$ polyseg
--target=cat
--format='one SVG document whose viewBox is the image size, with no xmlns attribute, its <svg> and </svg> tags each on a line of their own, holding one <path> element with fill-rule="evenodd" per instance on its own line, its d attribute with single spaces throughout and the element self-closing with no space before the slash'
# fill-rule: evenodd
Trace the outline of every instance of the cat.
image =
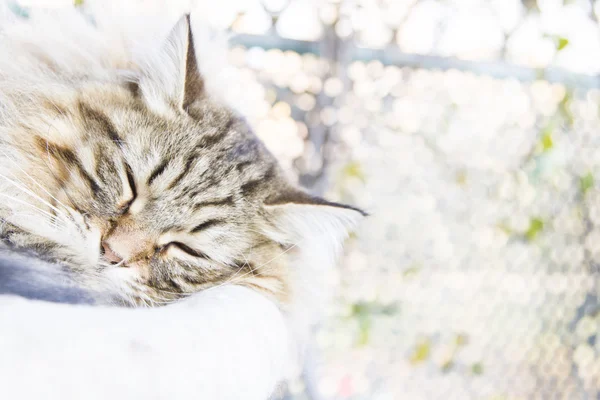
<svg viewBox="0 0 600 400">
<path fill-rule="evenodd" d="M 181 310 L 181 303 L 193 302 L 198 316 L 211 313 L 201 299 L 234 290 L 236 304 L 259 295 L 278 309 L 296 344 L 302 343 L 322 304 L 323 272 L 334 263 L 344 239 L 366 214 L 360 209 L 311 195 L 292 184 L 276 161 L 245 120 L 221 97 L 219 83 L 211 81 L 210 64 L 214 56 L 211 37 L 187 13 L 165 34 L 149 34 L 145 44 L 114 31 L 107 20 L 75 11 L 62 12 L 18 17 L 0 27 L 0 236 L 4 255 L 24 251 L 71 278 L 100 304 L 140 307 L 166 306 L 143 316 L 164 315 L 171 310 Z M 119 317 L 140 310 L 114 311 L 125 325 L 139 317 Z M 87 316 L 104 315 L 106 308 L 89 307 Z M 48 314 L 80 313 L 60 307 Z M 229 304 L 226 318 L 235 317 Z"/>
</svg>

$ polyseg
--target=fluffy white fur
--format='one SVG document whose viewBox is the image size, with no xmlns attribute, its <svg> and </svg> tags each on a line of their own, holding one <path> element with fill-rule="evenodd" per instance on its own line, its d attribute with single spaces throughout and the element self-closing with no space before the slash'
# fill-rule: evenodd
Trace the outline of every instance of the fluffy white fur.
<svg viewBox="0 0 600 400">
<path fill-rule="evenodd" d="M 72 8 L 48 9 L 32 8 L 26 21 L 18 20 L 8 7 L 6 0 L 0 0 L 0 35 L 10 39 L 0 41 L 0 73 L 11 77 L 13 85 L 19 85 L 26 81 L 33 90 L 33 85 L 43 85 L 49 78 L 39 72 L 38 60 L 27 54 L 42 54 L 54 63 L 65 75 L 78 76 L 86 75 L 114 80 L 115 74 L 123 73 L 125 77 L 141 65 L 162 79 L 145 86 L 147 90 L 155 90 L 158 98 L 166 88 L 174 93 L 179 89 L 173 71 L 179 71 L 170 63 L 176 63 L 178 55 L 173 51 L 173 59 L 162 58 L 159 44 L 163 42 L 183 14 L 192 11 L 191 15 L 196 53 L 202 55 L 197 59 L 208 93 L 214 98 L 218 98 L 234 108 L 244 108 L 238 99 L 230 95 L 229 86 L 236 85 L 236 78 L 227 62 L 227 38 L 225 33 L 212 29 L 202 14 L 193 12 L 192 2 L 181 1 L 149 2 L 105 0 L 87 0 L 82 10 L 78 11 Z M 169 44 L 175 49 L 180 44 L 175 42 L 187 36 L 174 34 Z M 81 12 L 88 16 L 93 25 L 81 18 Z M 22 87 L 23 92 L 27 91 L 29 87 Z M 11 84 L 6 80 L 3 85 Z"/>
</svg>

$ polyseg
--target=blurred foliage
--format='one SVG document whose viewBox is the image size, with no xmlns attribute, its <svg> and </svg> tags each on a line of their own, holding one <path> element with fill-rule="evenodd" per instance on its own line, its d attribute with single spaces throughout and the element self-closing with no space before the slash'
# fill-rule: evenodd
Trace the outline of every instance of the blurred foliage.
<svg viewBox="0 0 600 400">
<path fill-rule="evenodd" d="M 431 351 L 431 342 L 429 338 L 421 338 L 415 345 L 412 353 L 409 358 L 410 362 L 414 365 L 419 364 L 425 362 L 429 358 Z"/>
<path fill-rule="evenodd" d="M 464 186 L 467 184 L 467 180 L 468 176 L 467 171 L 460 169 L 456 174 L 456 178 L 455 178 L 458 185 L 463 186 Z"/>
<path fill-rule="evenodd" d="M 364 183 L 366 178 L 363 170 L 359 162 L 355 161 L 351 161 L 343 168 L 342 173 L 344 177 L 350 178 L 354 178 L 358 179 Z"/>
<path fill-rule="evenodd" d="M 543 151 L 547 151 L 551 149 L 554 145 L 552 138 L 552 132 L 548 131 L 542 134 L 541 142 Z"/>
<path fill-rule="evenodd" d="M 569 45 L 569 40 L 567 39 L 562 37 L 558 37 L 557 40 L 557 50 L 560 51 L 567 47 L 568 43 Z"/>
<path fill-rule="evenodd" d="M 558 105 L 559 112 L 559 116 L 563 118 L 567 124 L 569 128 L 573 127 L 575 121 L 575 117 L 571 110 L 571 106 L 573 98 L 573 90 L 566 90 L 564 96 Z"/>
<path fill-rule="evenodd" d="M 525 238 L 529 241 L 533 241 L 544 228 L 544 222 L 545 221 L 540 218 L 535 217 L 530 220 L 529 227 L 525 233 Z"/>
<path fill-rule="evenodd" d="M 390 304 L 384 305 L 375 301 L 373 302 L 361 302 L 353 304 L 351 308 L 351 312 L 350 316 L 358 321 L 359 335 L 357 342 L 358 346 L 364 346 L 368 344 L 374 317 L 381 316 L 389 316 L 387 317 L 397 316 L 399 312 L 399 308 L 397 304 Z"/>
<path fill-rule="evenodd" d="M 420 265 L 414 265 L 412 266 L 407 268 L 402 271 L 404 277 L 406 278 L 410 278 L 414 277 L 421 272 L 422 268 Z"/>
<path fill-rule="evenodd" d="M 580 178 L 580 183 L 581 191 L 585 194 L 591 189 L 593 188 L 594 184 L 594 177 L 591 173 L 587 173 L 587 174 Z"/>
<path fill-rule="evenodd" d="M 554 41 L 556 48 L 557 51 L 559 52 L 566 48 L 569 44 L 570 43 L 568 39 L 561 36 L 555 35 L 544 35 L 544 37 L 552 39 Z"/>
<path fill-rule="evenodd" d="M 482 375 L 484 371 L 483 366 L 481 363 L 476 363 L 472 365 L 471 369 L 473 374 L 476 375 Z"/>
</svg>

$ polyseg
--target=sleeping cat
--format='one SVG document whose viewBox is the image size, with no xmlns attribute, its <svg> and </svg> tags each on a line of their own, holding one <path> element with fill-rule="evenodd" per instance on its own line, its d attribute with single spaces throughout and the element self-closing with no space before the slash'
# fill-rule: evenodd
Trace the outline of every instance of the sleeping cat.
<svg viewBox="0 0 600 400">
<path fill-rule="evenodd" d="M 196 58 L 211 56 L 196 54 L 189 16 L 181 18 L 157 51 L 140 61 L 110 59 L 111 55 L 76 47 L 81 43 L 52 42 L 47 37 L 38 45 L 36 37 L 8 33 L 3 41 L 0 86 L 2 105 L 0 116 L 0 162 L 2 166 L 0 208 L 3 224 L 0 231 L 3 242 L 15 248 L 27 248 L 80 274 L 82 283 L 96 287 L 103 285 L 116 287 L 121 300 L 134 305 L 163 304 L 212 286 L 233 282 L 262 291 L 285 303 L 292 297 L 287 252 L 304 240 L 319 237 L 334 248 L 363 213 L 357 209 L 308 195 L 288 182 L 277 163 L 241 117 L 209 94 Z"/>
<path fill-rule="evenodd" d="M 202 67 L 212 59 L 209 36 L 187 16 L 181 17 L 166 35 L 149 36 L 153 48 L 113 32 L 105 20 L 91 19 L 73 11 L 18 20 L 4 25 L 0 45 L 0 234 L 5 253 L 25 251 L 67 272 L 84 288 L 108 303 L 135 306 L 158 306 L 180 301 L 197 293 L 234 285 L 245 286 L 270 300 L 284 315 L 295 335 L 302 336 L 321 306 L 319 296 L 323 289 L 322 271 L 334 262 L 344 238 L 364 215 L 361 210 L 307 194 L 288 181 L 275 159 L 255 135 L 246 121 L 221 99 L 216 86 Z"/>
</svg>

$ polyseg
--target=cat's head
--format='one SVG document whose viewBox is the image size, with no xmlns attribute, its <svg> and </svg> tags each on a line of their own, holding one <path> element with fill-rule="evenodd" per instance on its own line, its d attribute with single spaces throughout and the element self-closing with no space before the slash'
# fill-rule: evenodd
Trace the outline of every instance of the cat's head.
<svg viewBox="0 0 600 400">
<path fill-rule="evenodd" d="M 350 230 L 363 215 L 360 210 L 308 195 L 288 182 L 274 158 L 254 135 L 245 120 L 209 95 L 197 61 L 193 37 L 188 17 L 184 17 L 176 25 L 166 40 L 138 71 L 121 83 L 81 83 L 77 89 L 52 96 L 44 108 L 51 123 L 46 132 L 33 127 L 32 155 L 41 159 L 49 173 L 39 193 L 50 202 L 48 211 L 61 221 L 65 214 L 77 227 L 78 234 L 86 236 L 84 247 L 55 239 L 71 260 L 92 260 L 91 265 L 81 265 L 82 273 L 91 268 L 95 277 L 106 278 L 119 286 L 125 297 L 136 303 L 162 303 L 202 289 L 227 282 L 239 283 L 267 291 L 283 299 L 288 295 L 288 254 L 312 246 L 333 256 Z"/>
</svg>

